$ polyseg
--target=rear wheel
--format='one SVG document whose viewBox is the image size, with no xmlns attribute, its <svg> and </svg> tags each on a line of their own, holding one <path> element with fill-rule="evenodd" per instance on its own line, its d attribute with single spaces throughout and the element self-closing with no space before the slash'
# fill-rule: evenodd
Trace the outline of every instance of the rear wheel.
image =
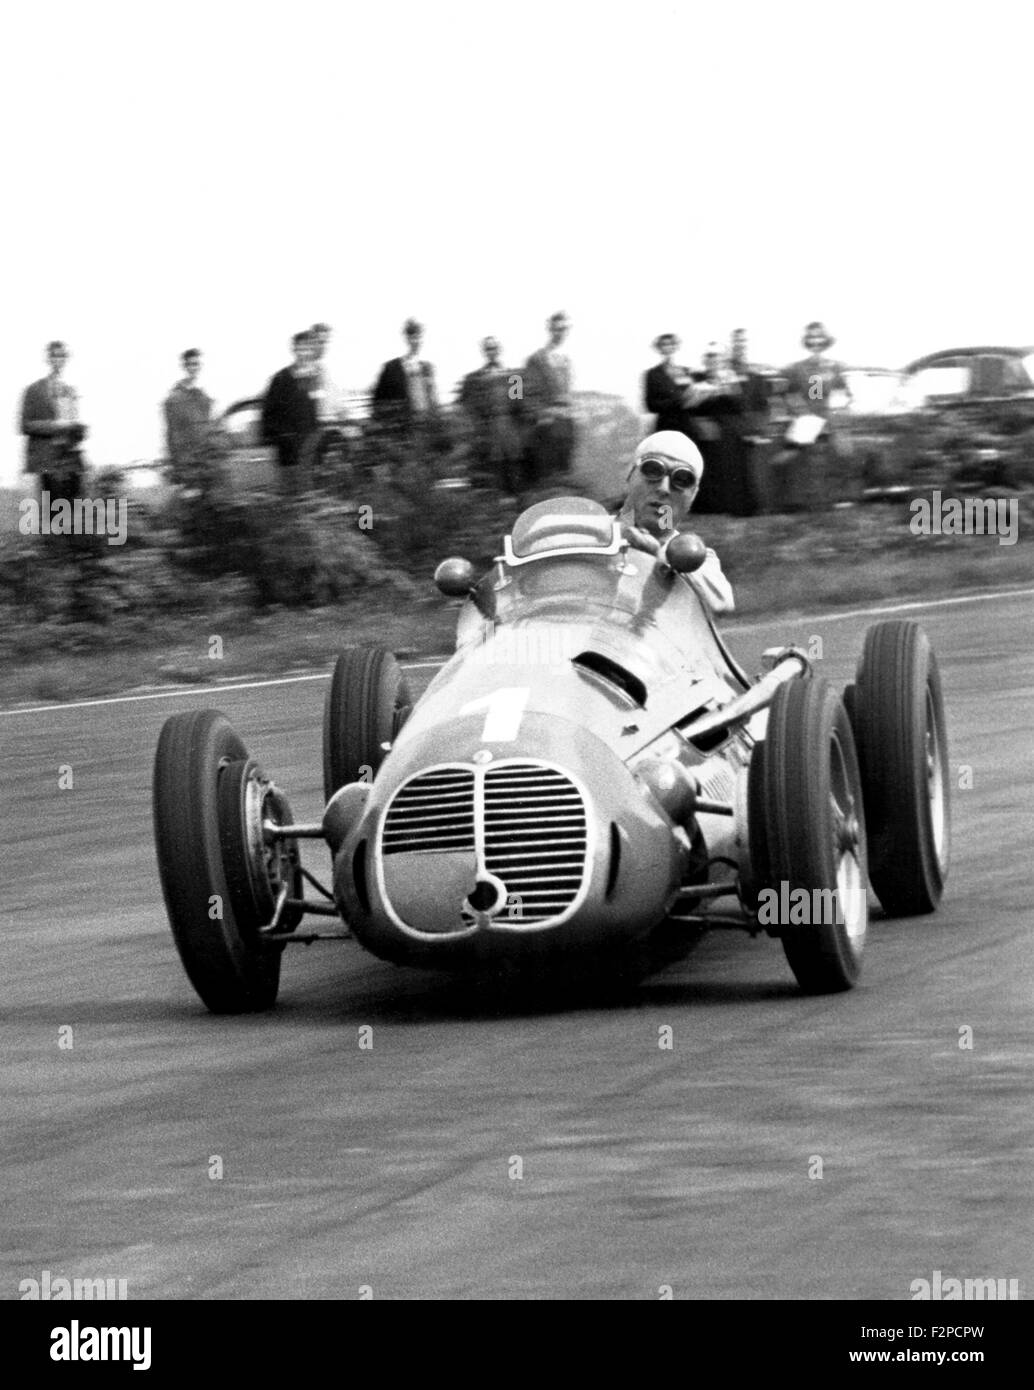
<svg viewBox="0 0 1034 1390">
<path fill-rule="evenodd" d="M 788 961 L 802 989 L 810 993 L 836 992 L 854 986 L 859 976 L 868 923 L 866 849 L 861 781 L 850 722 L 838 694 L 826 681 L 800 678 L 779 688 L 770 708 L 764 752 L 758 763 L 753 795 L 764 816 L 764 837 L 758 843 L 768 885 L 759 894 L 759 923 L 773 918 Z"/>
<path fill-rule="evenodd" d="M 215 1013 L 239 1013 L 269 1009 L 277 999 L 283 943 L 263 941 L 259 930 L 271 920 L 280 891 L 286 886 L 289 896 L 299 896 L 300 864 L 296 842 L 266 841 L 262 831 L 263 819 L 289 821 L 288 805 L 248 757 L 242 741 L 222 714 L 205 709 L 171 716 L 161 731 L 154 766 L 153 803 L 155 840 L 161 883 L 173 936 L 187 975 L 204 1004 Z"/>
<path fill-rule="evenodd" d="M 345 784 L 374 774 L 386 755 L 385 745 L 392 742 L 412 707 L 408 686 L 394 655 L 378 646 L 349 649 L 338 657 L 324 706 L 323 746 L 324 792 L 327 801 Z"/>
<path fill-rule="evenodd" d="M 887 620 L 869 628 L 856 675 L 854 720 L 863 782 L 870 847 L 870 873 L 873 887 L 887 915 L 912 915 L 935 911 L 941 899 L 949 864 L 950 842 L 949 774 L 943 697 L 937 662 L 926 633 L 912 620 Z"/>
</svg>

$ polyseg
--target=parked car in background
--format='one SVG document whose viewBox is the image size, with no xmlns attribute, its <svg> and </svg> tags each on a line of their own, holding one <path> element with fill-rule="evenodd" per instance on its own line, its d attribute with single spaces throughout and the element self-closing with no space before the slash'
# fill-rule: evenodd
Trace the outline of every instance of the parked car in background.
<svg viewBox="0 0 1034 1390">
<path fill-rule="evenodd" d="M 900 447 L 900 465 L 911 482 L 974 488 L 993 486 L 1020 487 L 1034 483 L 1034 346 L 984 346 L 945 349 L 914 360 L 905 370 L 903 390 L 910 407 Z"/>
<path fill-rule="evenodd" d="M 982 346 L 939 351 L 915 360 L 905 369 L 904 380 L 906 392 L 913 407 L 969 410 L 984 406 L 1016 405 L 1029 401 L 1029 410 L 1034 416 L 1034 347 Z"/>
<path fill-rule="evenodd" d="M 271 486 L 276 480 L 276 449 L 263 441 L 261 419 L 263 398 L 259 396 L 239 400 L 230 405 L 218 421 L 228 445 L 227 461 L 232 481 Z M 342 392 L 344 410 L 340 419 L 328 422 L 322 433 L 321 451 L 332 450 L 342 457 L 358 446 L 363 436 L 363 425 L 369 414 L 369 394 L 365 392 Z"/>
</svg>

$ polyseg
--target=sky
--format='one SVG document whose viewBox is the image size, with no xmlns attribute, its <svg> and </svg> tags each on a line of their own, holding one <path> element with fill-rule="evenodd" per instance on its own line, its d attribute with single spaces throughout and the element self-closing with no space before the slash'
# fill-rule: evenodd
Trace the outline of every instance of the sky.
<svg viewBox="0 0 1034 1390">
<path fill-rule="evenodd" d="M 746 325 L 757 361 L 793 361 L 805 321 L 824 319 L 849 364 L 898 366 L 927 350 L 980 341 L 1034 343 L 1030 58 L 1034 8 L 1017 0 L 961 5 L 913 0 L 717 4 L 540 0 L 499 7 L 459 0 L 379 6 L 310 1 L 51 2 L 7 14 L 0 66 L 0 165 L 7 194 L 2 249 L 0 370 L 10 425 L 0 432 L 0 482 L 11 484 L 21 465 L 18 410 L 24 386 L 44 374 L 43 345 L 58 336 L 72 349 L 67 378 L 80 390 L 92 463 L 124 463 L 161 454 L 160 402 L 177 377 L 180 350 L 199 345 L 206 356 L 202 381 L 221 407 L 259 391 L 287 358 L 290 333 L 319 319 L 333 324 L 330 372 L 346 388 L 370 386 L 382 361 L 401 352 L 400 325 L 412 313 L 427 325 L 424 349 L 445 389 L 479 363 L 478 339 L 493 332 L 515 366 L 543 341 L 547 314 L 562 307 L 574 322 L 569 344 L 578 388 L 616 392 L 635 402 L 659 331 L 679 332 L 685 361 L 694 364 L 708 341 Z"/>
</svg>

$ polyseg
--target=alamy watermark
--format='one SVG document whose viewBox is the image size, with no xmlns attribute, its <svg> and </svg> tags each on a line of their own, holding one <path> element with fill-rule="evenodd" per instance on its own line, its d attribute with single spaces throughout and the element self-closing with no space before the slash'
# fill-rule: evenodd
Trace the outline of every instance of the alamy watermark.
<svg viewBox="0 0 1034 1390">
<path fill-rule="evenodd" d="M 567 669 L 571 660 L 579 651 L 579 634 L 556 624 L 545 626 L 526 627 L 497 624 L 492 619 L 482 618 L 476 637 L 477 644 L 468 657 L 469 665 L 520 667 L 539 666 L 559 672 Z M 580 635 L 584 644 L 584 634 Z"/>
<path fill-rule="evenodd" d="M 111 1327 L 97 1327 L 80 1324 L 78 1320 L 72 1320 L 69 1327 L 55 1326 L 51 1332 L 50 1358 L 54 1361 L 121 1361 L 132 1362 L 133 1370 L 149 1370 L 151 1366 L 151 1328 L 131 1326 Z"/>
<path fill-rule="evenodd" d="M 20 1280 L 19 1293 L 21 1301 L 106 1300 L 128 1300 L 128 1281 L 124 1278 L 89 1278 L 52 1275 L 51 1271 L 43 1269 L 40 1279 L 30 1277 Z"/>
<path fill-rule="evenodd" d="M 773 927 L 824 925 L 845 926 L 845 918 L 840 889 L 817 888 L 809 890 L 801 887 L 793 887 L 783 879 L 777 887 L 763 888 L 758 894 L 758 922 L 760 926 Z M 856 905 L 849 893 L 848 910 L 853 911 Z"/>
<path fill-rule="evenodd" d="M 914 498 L 909 505 L 911 516 L 909 528 L 913 535 L 926 537 L 933 535 L 997 535 L 999 545 L 1014 545 L 1018 539 L 1019 505 L 1017 497 L 944 497 L 940 489 L 933 491 L 929 498 Z"/>
<path fill-rule="evenodd" d="M 48 490 L 42 490 L 40 498 L 23 498 L 19 504 L 19 532 L 24 535 L 105 535 L 109 545 L 124 545 L 128 534 L 128 500 L 124 498 L 52 498 Z"/>
<path fill-rule="evenodd" d="M 943 1276 L 941 1270 L 934 1270 L 931 1279 L 921 1278 L 914 1279 L 909 1286 L 912 1301 L 962 1300 L 987 1301 L 1019 1300 L 1019 1280 L 1015 1278 L 996 1277 L 962 1278 Z"/>
</svg>

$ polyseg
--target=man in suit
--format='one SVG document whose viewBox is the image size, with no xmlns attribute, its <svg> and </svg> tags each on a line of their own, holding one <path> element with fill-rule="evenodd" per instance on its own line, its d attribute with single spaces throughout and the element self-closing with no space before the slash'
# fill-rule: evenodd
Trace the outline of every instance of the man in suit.
<svg viewBox="0 0 1034 1390">
<path fill-rule="evenodd" d="M 746 329 L 738 328 L 733 331 L 730 343 L 729 368 L 739 382 L 739 393 L 731 398 L 733 407 L 721 422 L 726 436 L 726 477 L 727 485 L 724 510 L 736 515 L 753 515 L 764 507 L 769 490 L 764 486 L 763 477 L 768 466 L 767 454 L 770 410 L 769 389 L 764 377 L 753 369 L 749 363 Z"/>
<path fill-rule="evenodd" d="M 180 359 L 185 375 L 172 389 L 163 404 L 166 429 L 167 454 L 173 478 L 177 481 L 185 481 L 202 466 L 209 451 L 212 427 L 211 418 L 213 401 L 197 383 L 202 361 L 200 349 L 192 348 L 183 352 Z"/>
<path fill-rule="evenodd" d="M 556 475 L 567 473 L 570 469 L 576 441 L 572 400 L 572 372 L 570 359 L 562 349 L 571 327 L 567 314 L 556 312 L 547 321 L 548 343 L 528 358 L 523 371 L 522 410 L 528 426 L 525 454 L 525 470 L 529 484 L 550 482 Z"/>
<path fill-rule="evenodd" d="M 82 495 L 84 464 L 79 447 L 87 431 L 80 420 L 78 393 L 64 379 L 64 371 L 70 353 L 62 341 L 52 341 L 46 348 L 46 358 L 50 367 L 49 374 L 28 387 L 23 396 L 20 420 L 21 432 L 27 437 L 25 470 L 36 477 L 38 492 L 48 492 L 52 500 L 61 498 L 72 500 Z"/>
<path fill-rule="evenodd" d="M 515 413 L 517 402 L 512 387 L 518 378 L 500 364 L 501 348 L 497 338 L 487 336 L 481 345 L 485 361 L 483 366 L 464 377 L 460 392 L 460 404 L 472 428 L 472 453 L 476 468 L 482 476 L 508 494 L 517 494 L 520 489 L 520 464 L 521 442 Z"/>
<path fill-rule="evenodd" d="M 407 353 L 384 364 L 373 392 L 372 405 L 374 418 L 401 441 L 418 442 L 425 438 L 433 442 L 438 437 L 439 405 L 433 368 L 429 362 L 422 360 L 420 354 L 423 338 L 423 325 L 410 317 L 403 326 L 403 335 L 407 343 Z"/>
<path fill-rule="evenodd" d="M 314 394 L 313 366 L 314 351 L 311 333 L 303 330 L 292 338 L 293 363 L 273 375 L 266 392 L 262 409 L 262 432 L 265 443 L 276 446 L 282 488 L 289 493 L 305 492 L 312 484 L 312 462 L 318 436 L 319 424 Z"/>
</svg>

